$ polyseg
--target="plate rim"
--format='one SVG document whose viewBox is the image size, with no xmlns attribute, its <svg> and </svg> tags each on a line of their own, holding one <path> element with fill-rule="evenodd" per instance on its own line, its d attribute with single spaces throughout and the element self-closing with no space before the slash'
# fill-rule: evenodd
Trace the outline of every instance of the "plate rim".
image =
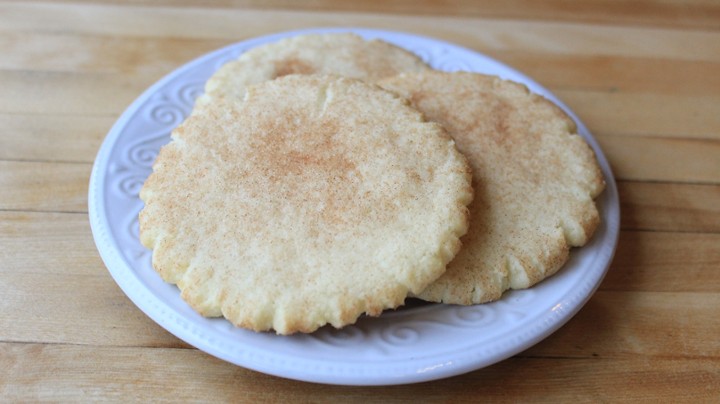
<svg viewBox="0 0 720 404">
<path fill-rule="evenodd" d="M 613 259 L 619 235 L 620 209 L 615 179 L 607 159 L 594 138 L 577 116 L 552 93 L 529 77 L 515 69 L 483 54 L 449 42 L 412 33 L 364 28 L 336 28 L 313 28 L 280 32 L 251 38 L 219 48 L 194 59 L 173 70 L 149 87 L 127 107 L 114 124 L 103 141 L 93 165 L 88 192 L 88 211 L 93 238 L 106 267 L 117 284 L 136 306 L 161 327 L 192 346 L 230 363 L 265 373 L 292 379 L 331 384 L 352 385 L 385 385 L 415 383 L 453 376 L 491 365 L 525 350 L 546 338 L 572 318 L 593 295 L 602 282 Z M 604 257 L 604 268 L 594 273 L 595 277 L 586 282 L 587 290 L 573 296 L 576 301 L 564 304 L 559 311 L 546 316 L 541 332 L 535 332 L 533 336 L 515 342 L 493 354 L 454 363 L 445 369 L 431 369 L 425 372 L 410 374 L 399 371 L 394 375 L 387 372 L 380 377 L 371 375 L 359 376 L 354 373 L 329 374 L 327 369 L 309 375 L 307 369 L 290 366 L 280 368 L 275 364 L 246 361 L 239 361 L 229 353 L 198 341 L 198 336 L 189 335 L 161 313 L 148 308 L 145 296 L 138 296 L 130 287 L 126 278 L 121 277 L 116 265 L 127 264 L 120 251 L 117 242 L 109 233 L 110 224 L 104 203 L 105 169 L 113 148 L 123 129 L 148 99 L 176 77 L 209 60 L 234 50 L 276 40 L 281 38 L 315 32 L 355 32 L 365 37 L 398 38 L 411 38 L 444 46 L 448 48 L 472 54 L 489 61 L 520 78 L 535 91 L 539 88 L 544 91 L 543 95 L 565 110 L 578 125 L 578 131 L 594 150 L 606 180 L 606 188 L 602 194 L 611 206 L 605 206 L 607 216 L 605 224 L 610 243 L 601 244 L 598 254 Z"/>
</svg>

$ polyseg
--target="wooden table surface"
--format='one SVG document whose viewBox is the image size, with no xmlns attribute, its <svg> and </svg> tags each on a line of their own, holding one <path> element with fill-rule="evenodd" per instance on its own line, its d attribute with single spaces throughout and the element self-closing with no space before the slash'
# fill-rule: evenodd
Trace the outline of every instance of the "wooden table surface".
<svg viewBox="0 0 720 404">
<path fill-rule="evenodd" d="M 298 4 L 288 0 L 217 0 L 194 4 L 186 0 L 142 1 L 0 1 L 0 401 L 152 400 L 303 401 L 472 401 L 482 399 L 517 401 L 615 401 L 710 402 L 720 400 L 720 2 L 713 0 L 466 1 L 392 0 L 359 2 L 318 0 Z M 595 296 L 569 323 L 537 345 L 496 365 L 449 379 L 406 386 L 376 387 L 329 386 L 282 379 L 233 366 L 183 343 L 146 317 L 118 288 L 100 259 L 89 228 L 87 200 L 89 175 L 100 144 L 119 115 L 148 86 L 183 63 L 224 45 L 276 31 L 325 26 L 351 26 L 398 30 L 440 38 L 482 52 L 519 69 L 552 90 L 580 116 L 600 143 L 616 174 L 622 211 L 621 234 L 614 262 Z"/>
</svg>

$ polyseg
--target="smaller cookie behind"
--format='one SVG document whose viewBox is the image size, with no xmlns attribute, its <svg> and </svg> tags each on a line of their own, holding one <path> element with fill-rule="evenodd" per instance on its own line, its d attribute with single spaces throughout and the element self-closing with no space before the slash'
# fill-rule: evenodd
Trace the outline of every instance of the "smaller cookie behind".
<svg viewBox="0 0 720 404">
<path fill-rule="evenodd" d="M 568 259 L 570 247 L 585 245 L 599 224 L 599 215 L 593 200 L 604 190 L 604 180 L 592 150 L 576 132 L 575 124 L 561 109 L 546 99 L 532 93 L 523 85 L 482 74 L 427 71 L 382 80 L 379 85 L 406 98 L 430 119 L 442 124 L 456 141 L 458 148 L 468 159 L 473 170 L 474 201 L 470 208 L 470 229 L 462 239 L 463 249 L 449 265 L 445 274 L 417 296 L 428 301 L 458 304 L 476 304 L 498 299 L 505 290 L 527 288 L 556 273 Z"/>
<path fill-rule="evenodd" d="M 198 99 L 198 105 L 204 105 L 214 99 L 243 98 L 247 86 L 291 74 L 327 74 L 355 78 L 370 82 L 402 73 L 428 70 L 429 68 L 419 57 L 403 49 L 378 39 L 368 41 L 355 34 L 349 33 L 330 33 L 326 34 L 311 34 L 295 36 L 254 48 L 244 53 L 236 60 L 223 65 L 206 83 L 205 94 Z"/>
</svg>

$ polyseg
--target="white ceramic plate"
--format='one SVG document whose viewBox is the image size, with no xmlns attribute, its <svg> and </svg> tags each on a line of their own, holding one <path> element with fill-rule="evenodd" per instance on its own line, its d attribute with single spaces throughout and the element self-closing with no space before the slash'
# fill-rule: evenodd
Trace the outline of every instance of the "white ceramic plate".
<svg viewBox="0 0 720 404">
<path fill-rule="evenodd" d="M 99 252 L 114 279 L 131 300 L 154 321 L 184 341 L 210 354 L 235 364 L 262 372 L 299 380 L 336 384 L 361 385 L 383 385 L 419 382 L 452 376 L 487 366 L 518 353 L 542 340 L 569 320 L 592 295 L 603 278 L 614 254 L 619 228 L 619 206 L 616 186 L 606 159 L 585 126 L 551 93 L 524 75 L 484 55 L 438 40 L 402 33 L 361 29 L 349 29 L 367 38 L 381 38 L 414 52 L 435 68 L 449 71 L 464 70 L 493 74 L 523 83 L 563 107 L 577 121 L 580 133 L 595 150 L 607 181 L 607 190 L 597 199 L 603 222 L 589 245 L 573 251 L 570 261 L 558 274 L 529 290 L 508 292 L 499 302 L 465 307 L 432 304 L 385 313 L 380 318 L 362 318 L 354 325 L 338 330 L 326 327 L 308 335 L 280 336 L 237 329 L 223 319 L 206 319 L 197 314 L 185 304 L 175 286 L 164 283 L 150 266 L 150 252 L 139 244 L 137 215 L 142 206 L 138 192 L 149 173 L 159 147 L 169 141 L 170 131 L 184 120 L 207 79 L 218 67 L 252 47 L 308 31 L 286 32 L 245 41 L 210 53 L 179 68 L 148 89 L 124 112 L 105 139 L 94 164 L 89 191 L 89 210 L 92 229 Z M 313 32 L 349 31 L 345 29 L 320 29 Z"/>
</svg>

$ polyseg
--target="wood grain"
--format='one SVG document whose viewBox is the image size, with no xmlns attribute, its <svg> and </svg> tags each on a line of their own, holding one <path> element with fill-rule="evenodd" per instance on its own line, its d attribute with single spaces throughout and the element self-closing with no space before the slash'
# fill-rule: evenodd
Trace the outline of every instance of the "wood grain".
<svg viewBox="0 0 720 404">
<path fill-rule="evenodd" d="M 161 77 L 136 77 L 101 73 L 91 74 L 83 74 L 70 72 L 35 71 L 29 70 L 0 70 L 0 82 L 4 83 L 0 90 L 0 112 L 7 114 L 43 114 L 71 116 L 76 115 L 118 115 L 146 88 Z M 44 84 L 41 87 L 35 84 L 40 82 Z M 98 102 L 98 97 L 104 101 Z"/>
<path fill-rule="evenodd" d="M 720 176 L 720 141 L 671 138 L 652 138 L 642 139 L 637 137 L 611 136 L 600 135 L 596 137 L 604 152 L 611 156 L 609 160 L 617 178 L 622 180 L 659 181 L 715 184 Z"/>
<path fill-rule="evenodd" d="M 117 118 L 116 114 L 108 115 L 68 115 L 62 114 L 0 113 L 0 160 L 31 161 L 66 163 L 91 163 L 99 149 L 102 141 Z"/>
<path fill-rule="evenodd" d="M 0 3 L 0 24 L 5 30 L 74 33 L 92 35 L 120 35 L 132 37 L 154 36 L 159 37 L 242 40 L 248 37 L 280 31 L 321 26 L 361 26 L 405 31 L 436 36 L 480 50 L 491 51 L 507 49 L 521 51 L 563 54 L 647 57 L 699 61 L 720 61 L 720 31 L 707 30 L 684 30 L 627 26 L 504 19 L 469 18 L 458 15 L 450 17 L 440 16 L 418 16 L 364 13 L 313 12 L 222 8 L 131 6 L 86 4 L 41 4 L 31 3 Z M 84 18 L 90 12 L 94 18 Z"/>
<path fill-rule="evenodd" d="M 629 229 L 657 230 L 673 232 L 720 233 L 720 185 L 716 184 L 700 185 L 692 184 L 622 181 L 618 183 L 622 215 L 622 228 Z"/>
<path fill-rule="evenodd" d="M 531 20 L 561 20 L 565 21 L 633 25 L 656 25 L 680 27 L 718 29 L 717 20 L 720 15 L 720 8 L 717 3 L 711 0 L 684 1 L 680 0 L 659 2 L 626 0 L 622 1 L 614 1 L 602 0 L 575 2 L 564 0 L 547 0 L 540 3 L 530 0 L 516 0 L 511 2 L 500 0 L 473 2 L 453 0 L 421 2 L 406 0 L 370 0 L 359 3 L 349 0 L 334 1 L 320 0 L 297 2 L 286 0 L 263 1 L 259 0 L 212 0 L 203 3 L 206 7 L 284 9 L 307 10 L 311 11 L 324 10 L 358 12 L 391 13 L 405 15 L 453 15 Z M 153 4 L 189 7 L 195 7 L 197 2 L 185 0 L 161 0 Z M 141 4 L 145 2 L 136 0 L 127 1 L 103 0 L 103 4 L 132 3 Z M 86 3 L 100 3 L 97 1 L 79 0 Z M 53 0 L 59 3 L 67 3 L 67 0 Z"/>
<path fill-rule="evenodd" d="M 532 397 L 533 401 L 603 401 L 610 392 L 629 401 L 653 398 L 671 401 L 707 401 L 714 398 L 720 378 L 716 361 L 700 358 L 655 358 L 651 360 L 631 358 L 611 360 L 595 357 L 581 359 L 517 357 L 466 375 L 430 383 L 380 388 L 330 386 L 286 380 L 233 366 L 194 350 L 103 347 L 97 349 L 92 357 L 87 356 L 84 347 L 63 345 L 19 344 L 0 344 L 0 355 L 11 368 L 8 377 L 0 380 L 0 392 L 18 401 L 35 400 L 104 399 L 124 401 L 183 401 L 212 397 L 221 401 L 261 401 L 363 402 L 380 399 L 384 402 L 407 402 L 408 397 L 422 397 L 422 402 L 447 402 L 450 395 L 457 402 L 474 402 L 478 398 L 507 401 L 512 397 Z M 111 372 L 106 370 L 105 364 L 114 364 Z M 536 374 L 546 374 L 545 379 L 537 379 Z M 167 395 L 157 392 L 170 391 Z"/>
<path fill-rule="evenodd" d="M 0 202 L 0 402 L 80 401 L 385 402 L 476 402 L 479 398 L 495 402 L 715 402 L 720 388 L 720 322 L 716 321 L 720 298 L 720 71 L 720 3 L 713 0 L 599 0 L 377 1 L 211 0 L 203 3 L 190 0 L 53 0 L 0 2 Z M 374 387 L 329 386 L 288 380 L 237 367 L 201 352 L 174 337 L 142 313 L 114 282 L 96 250 L 88 219 L 87 196 L 90 171 L 101 142 L 124 109 L 150 85 L 179 66 L 214 49 L 259 35 L 320 26 L 353 26 L 404 31 L 450 41 L 508 63 L 550 89 L 580 117 L 593 134 L 616 174 L 622 213 L 620 238 L 614 260 L 596 295 L 564 327 L 528 350 L 490 367 L 448 379 L 408 386 Z"/>
<path fill-rule="evenodd" d="M 720 234 L 661 232 L 663 231 L 622 231 L 614 261 L 600 289 L 604 291 L 681 292 L 694 292 L 711 293 L 720 289 L 720 281 L 713 274 L 720 266 Z M 703 298 L 697 300 L 703 303 Z M 714 310 L 712 306 L 708 308 Z"/>
<path fill-rule="evenodd" d="M 86 35 L 71 33 L 43 32 L 29 32 L 20 30 L 0 32 L 0 45 L 7 50 L 0 64 L 0 68 L 7 70 L 24 69 L 31 66 L 32 70 L 48 72 L 91 72 L 95 73 L 146 74 L 155 75 L 170 72 L 180 64 L 215 49 L 228 45 L 226 40 L 183 38 L 167 38 L 145 37 L 128 38 L 106 35 Z"/>
<path fill-rule="evenodd" d="M 0 188 L 7 190 L 0 197 L 0 209 L 7 210 L 50 211 L 73 212 L 87 212 L 87 189 L 91 169 L 91 165 L 86 163 L 71 163 L 12 161 L 0 161 Z"/>
<path fill-rule="evenodd" d="M 717 94 L 709 96 L 697 95 L 690 96 L 657 94 L 651 91 L 638 93 L 617 91 L 557 90 L 557 95 L 566 103 L 595 134 L 631 135 L 653 137 L 669 137 L 714 140 L 708 144 L 716 145 L 720 138 L 720 98 Z M 614 119 L 607 119 L 610 115 Z"/>
<path fill-rule="evenodd" d="M 155 76 L 169 72 L 184 62 L 231 43 L 234 39 L 206 39 L 146 36 L 120 39 L 118 36 L 16 30 L 0 32 L 0 44 L 5 50 L 4 56 L 0 61 L 0 68 L 7 70 L 22 70 L 32 66 L 33 70 L 56 72 L 79 72 L 112 73 Z M 492 56 L 513 66 L 519 67 L 544 85 L 553 88 L 590 90 L 615 93 L 620 92 L 661 94 L 670 96 L 697 95 L 717 96 L 720 91 L 720 78 L 715 73 L 720 67 L 719 62 L 704 62 L 659 58 L 564 54 L 555 54 L 537 51 L 524 51 L 503 50 L 492 52 Z M 648 65 L 655 65 L 656 69 L 647 69 Z"/>
<path fill-rule="evenodd" d="M 95 248 L 87 213 L 77 213 L 17 212 L 0 211 L 0 241 L 3 247 L 0 251 L 0 274 L 55 275 L 65 275 L 78 277 L 104 275 L 106 270 Z M 21 311 L 17 315 L 24 315 Z"/>
<path fill-rule="evenodd" d="M 94 345 L 123 345 L 178 346 L 178 341 L 161 331 L 129 301 L 111 279 L 95 251 L 86 215 L 78 214 L 5 212 L 0 214 L 0 240 L 6 248 L 0 252 L 0 258 L 9 268 L 0 271 L 0 288 L 11 291 L 4 303 L 6 311 L 0 322 L 0 341 L 70 343 Z M 682 319 L 683 329 L 703 335 L 717 331 L 718 323 L 706 321 L 720 302 L 714 292 L 720 288 L 720 279 L 713 276 L 720 263 L 720 234 L 678 233 L 655 231 L 626 231 L 622 233 L 616 257 L 599 294 L 577 317 L 586 319 L 581 324 L 604 327 L 598 320 L 609 312 L 623 312 L 614 323 L 640 330 L 648 337 L 666 338 L 664 328 Z M 596 341 L 613 346 L 603 346 L 602 352 L 632 351 L 633 347 L 619 343 L 621 331 L 612 330 L 616 338 Z M 711 341 L 697 344 L 697 349 L 715 346 L 715 354 L 720 355 L 720 346 Z M 62 327 L 64 321 L 85 324 L 82 328 Z M 584 330 L 581 334 L 591 336 L 600 332 Z M 33 294 L 42 283 L 42 295 Z M 646 322 L 636 324 L 638 316 L 644 318 Z M 82 307 L 93 307 L 91 312 L 84 311 Z M 565 349 L 561 343 L 557 350 Z M 576 336 L 571 328 L 569 335 Z M 100 335 L 94 330 L 104 330 Z"/>
</svg>

